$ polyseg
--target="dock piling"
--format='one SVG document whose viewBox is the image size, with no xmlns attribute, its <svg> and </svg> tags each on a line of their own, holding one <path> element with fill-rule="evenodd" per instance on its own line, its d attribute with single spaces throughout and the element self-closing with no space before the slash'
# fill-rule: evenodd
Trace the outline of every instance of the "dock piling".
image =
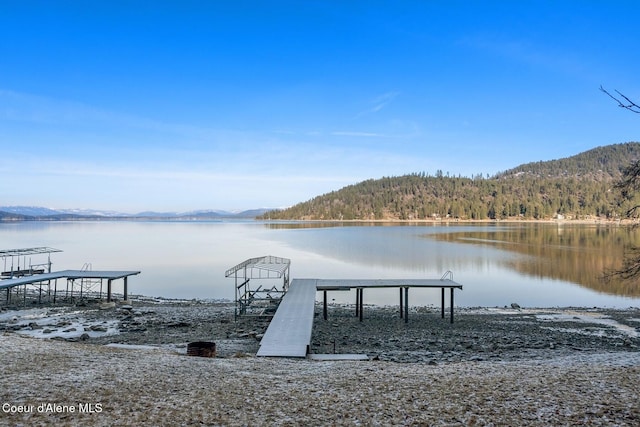
<svg viewBox="0 0 640 427">
<path fill-rule="evenodd" d="M 404 290 L 404 294 L 405 312 L 405 316 L 404 317 L 405 323 L 408 323 L 408 292 L 409 288 L 405 286 Z"/>
<path fill-rule="evenodd" d="M 327 301 L 327 292 L 325 289 L 323 292 L 323 316 L 324 320 L 327 320 L 328 316 Z"/>
<path fill-rule="evenodd" d="M 450 290 L 450 323 L 453 323 L 454 321 L 454 291 L 452 287 Z"/>
</svg>

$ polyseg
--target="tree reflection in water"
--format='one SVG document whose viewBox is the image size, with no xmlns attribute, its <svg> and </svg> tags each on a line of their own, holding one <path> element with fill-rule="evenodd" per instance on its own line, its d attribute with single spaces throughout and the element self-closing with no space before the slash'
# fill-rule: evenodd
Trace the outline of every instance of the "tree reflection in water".
<svg viewBox="0 0 640 427">
<path fill-rule="evenodd" d="M 613 295 L 632 297 L 640 297 L 640 284 L 638 280 L 632 281 L 613 278 L 609 280 L 605 278 L 607 274 L 622 267 L 625 252 L 631 248 L 640 246 L 640 230 L 629 227 L 608 225 L 526 224 L 489 229 L 485 228 L 477 231 L 467 230 L 457 232 L 433 234 L 428 237 L 442 241 L 489 246 L 524 255 L 503 260 L 505 265 L 521 273 L 537 277 L 543 277 L 573 282 L 597 291 Z"/>
</svg>

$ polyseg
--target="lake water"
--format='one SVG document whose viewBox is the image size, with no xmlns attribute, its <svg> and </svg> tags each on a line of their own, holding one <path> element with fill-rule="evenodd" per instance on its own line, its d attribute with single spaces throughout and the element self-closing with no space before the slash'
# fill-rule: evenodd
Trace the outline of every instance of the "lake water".
<svg viewBox="0 0 640 427">
<path fill-rule="evenodd" d="M 142 274 L 129 278 L 129 293 L 176 298 L 234 299 L 234 280 L 224 277 L 225 271 L 248 258 L 270 255 L 291 259 L 291 278 L 439 278 L 447 271 L 453 271 L 453 279 L 465 286 L 461 292 L 456 292 L 456 306 L 505 306 L 513 302 L 530 307 L 585 306 L 614 307 L 640 306 L 640 288 L 637 284 L 606 282 L 601 279 L 605 272 L 620 267 L 625 248 L 640 245 L 637 231 L 615 226 L 583 226 L 548 224 L 425 225 L 289 223 L 227 221 L 217 222 L 24 222 L 0 224 L 0 249 L 10 249 L 47 246 L 63 250 L 51 255 L 53 270 L 78 269 L 91 262 L 93 270 L 140 270 Z M 366 291 L 365 303 L 384 305 L 397 303 L 397 289 Z M 410 295 L 412 305 L 439 305 L 440 290 L 413 290 Z M 337 302 L 355 302 L 355 292 L 331 292 L 329 297 Z M 43 262 L 36 254 L 30 262 Z"/>
</svg>

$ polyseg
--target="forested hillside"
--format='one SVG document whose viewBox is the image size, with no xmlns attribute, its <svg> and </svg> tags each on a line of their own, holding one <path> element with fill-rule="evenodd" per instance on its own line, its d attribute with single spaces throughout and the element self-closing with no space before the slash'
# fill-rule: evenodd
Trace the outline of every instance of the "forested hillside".
<svg viewBox="0 0 640 427">
<path fill-rule="evenodd" d="M 567 219 L 618 218 L 624 216 L 630 202 L 621 201 L 613 185 L 620 177 L 623 169 L 632 161 L 640 158 L 640 143 L 633 142 L 600 147 L 565 159 L 525 164 L 488 178 L 477 176 L 472 178 L 444 176 L 440 170 L 433 175 L 423 172 L 402 176 L 368 180 L 312 199 L 287 209 L 268 212 L 263 218 L 307 220 L 407 220 L 436 219 L 482 220 L 489 219 L 549 219 L 561 215 Z"/>
<path fill-rule="evenodd" d="M 596 148 L 574 156 L 562 159 L 549 161 L 542 161 L 525 164 L 496 175 L 495 178 L 506 178 L 525 174 L 529 176 L 565 178 L 572 177 L 585 179 L 602 180 L 618 179 L 623 168 L 633 161 L 640 158 L 640 143 L 632 142 L 631 143 L 610 145 Z"/>
</svg>

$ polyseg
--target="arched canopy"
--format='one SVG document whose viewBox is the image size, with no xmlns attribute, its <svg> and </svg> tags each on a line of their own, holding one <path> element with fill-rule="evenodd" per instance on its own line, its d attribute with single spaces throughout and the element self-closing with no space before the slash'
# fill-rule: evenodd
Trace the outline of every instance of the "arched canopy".
<svg viewBox="0 0 640 427">
<path fill-rule="evenodd" d="M 280 278 L 288 275 L 287 273 L 290 267 L 290 259 L 268 255 L 260 257 L 251 258 L 229 269 L 225 273 L 225 277 L 229 277 L 234 276 L 240 278 L 252 279 L 263 278 Z"/>
</svg>

